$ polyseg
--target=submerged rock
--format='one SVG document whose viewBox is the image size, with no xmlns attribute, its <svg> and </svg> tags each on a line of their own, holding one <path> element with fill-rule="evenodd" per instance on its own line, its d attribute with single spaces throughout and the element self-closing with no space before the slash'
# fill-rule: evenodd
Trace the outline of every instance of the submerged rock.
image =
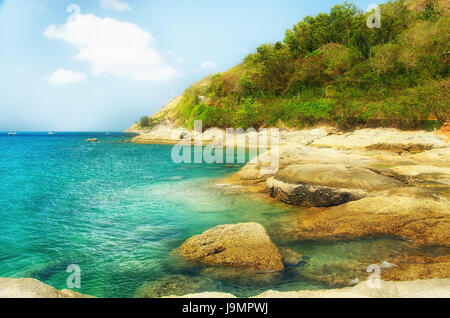
<svg viewBox="0 0 450 318">
<path fill-rule="evenodd" d="M 284 269 L 280 253 L 274 243 L 273 243 L 262 225 L 255 223 L 242 223 L 234 225 L 221 225 L 206 231 L 203 234 L 195 236 L 189 239 L 180 247 L 180 251 L 183 257 L 190 260 L 200 261 L 202 263 L 210 265 L 224 265 L 249 268 L 262 272 L 273 271 L 279 271 Z"/>
<path fill-rule="evenodd" d="M 0 298 L 92 298 L 92 296 L 85 295 L 69 290 L 58 290 L 35 279 L 25 278 L 27 279 L 0 278 Z"/>
<path fill-rule="evenodd" d="M 342 165 L 310 164 L 302 165 L 291 165 L 281 171 L 272 178 L 267 180 L 267 188 L 271 196 L 280 201 L 290 204 L 305 207 L 325 207 L 339 205 L 351 201 L 359 200 L 367 196 L 367 193 L 377 191 L 403 186 L 403 184 L 397 180 L 376 173 L 368 169 L 361 168 Z"/>
<path fill-rule="evenodd" d="M 136 290 L 135 297 L 142 298 L 159 298 L 169 296 L 181 296 L 187 294 L 196 293 L 206 291 L 214 291 L 220 289 L 220 283 L 204 277 L 194 277 L 183 275 L 169 275 L 151 283 L 145 283 Z"/>
<path fill-rule="evenodd" d="M 401 281 L 406 281 L 420 279 L 445 278 L 450 278 L 450 254 L 445 255 L 432 257 L 433 256 L 415 255 L 404 255 L 391 261 L 397 265 L 384 269 L 382 272 L 382 278 L 386 280 Z"/>
<path fill-rule="evenodd" d="M 383 281 L 380 288 L 373 288 L 365 281 L 361 282 L 355 286 L 340 289 L 318 290 L 309 290 L 285 292 L 274 291 L 270 290 L 256 296 L 253 298 L 450 298 L 450 279 L 432 279 L 428 280 L 420 280 L 404 282 L 387 282 Z M 184 296 L 180 298 L 212 298 L 216 297 L 223 298 L 235 298 L 232 294 L 203 293 L 201 294 L 193 294 Z"/>
<path fill-rule="evenodd" d="M 258 298 L 446 298 L 450 297 L 450 279 L 432 279 L 430 280 L 420 280 L 404 282 L 389 282 L 383 281 L 380 288 L 373 288 L 364 281 L 353 287 L 338 289 L 310 291 L 284 292 L 272 291 L 267 291 L 255 297 Z"/>
<path fill-rule="evenodd" d="M 294 266 L 298 265 L 303 259 L 303 254 L 300 253 L 288 248 L 280 248 L 280 254 L 281 252 L 283 262 L 285 265 Z"/>
</svg>

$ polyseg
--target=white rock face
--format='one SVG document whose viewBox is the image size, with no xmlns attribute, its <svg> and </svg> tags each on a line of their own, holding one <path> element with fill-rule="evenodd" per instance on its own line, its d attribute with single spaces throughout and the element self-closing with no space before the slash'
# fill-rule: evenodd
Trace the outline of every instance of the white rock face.
<svg viewBox="0 0 450 318">
<path fill-rule="evenodd" d="M 430 165 L 406 165 L 402 166 L 396 166 L 391 169 L 401 175 L 413 177 L 417 177 L 423 175 L 436 175 L 435 179 L 442 183 L 450 184 L 450 167 L 438 167 Z"/>
<path fill-rule="evenodd" d="M 375 129 L 364 129 L 339 135 L 334 134 L 314 141 L 312 145 L 317 146 L 347 149 L 356 148 L 365 148 L 378 145 L 400 145 L 404 146 L 413 145 L 418 145 L 429 149 L 446 147 L 447 145 L 443 137 L 442 137 L 430 132 L 420 131 L 403 131 L 396 129 L 379 128 Z"/>
<path fill-rule="evenodd" d="M 90 298 L 90 296 L 85 295 L 69 290 L 58 290 L 35 279 L 22 279 L 4 278 L 0 278 L 0 298 Z"/>
<path fill-rule="evenodd" d="M 435 149 L 417 154 L 416 154 L 411 158 L 416 161 L 421 162 L 428 164 L 432 164 L 450 166 L 450 145 L 447 144 L 447 148 L 443 148 Z"/>
<path fill-rule="evenodd" d="M 430 280 L 421 280 L 405 282 L 393 282 L 381 281 L 381 288 L 371 288 L 366 281 L 362 282 L 355 286 L 341 289 L 320 290 L 312 291 L 299 291 L 289 292 L 267 291 L 253 298 L 450 298 L 450 279 L 432 279 Z M 219 296 L 221 298 L 235 298 L 230 294 L 207 293 L 187 295 L 179 298 L 210 298 Z"/>
<path fill-rule="evenodd" d="M 381 288 L 370 288 L 367 282 L 362 282 L 353 287 L 339 289 L 312 291 L 287 292 L 267 291 L 254 298 L 450 298 L 450 279 L 432 279 L 430 280 L 422 280 L 406 282 L 395 282 L 381 281 Z"/>
</svg>

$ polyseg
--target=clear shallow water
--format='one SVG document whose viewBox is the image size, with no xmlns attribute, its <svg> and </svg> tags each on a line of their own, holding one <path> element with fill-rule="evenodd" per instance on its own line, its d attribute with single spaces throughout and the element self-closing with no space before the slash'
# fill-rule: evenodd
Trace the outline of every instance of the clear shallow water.
<svg viewBox="0 0 450 318">
<path fill-rule="evenodd" d="M 280 234 L 290 213 L 300 213 L 297 209 L 242 195 L 218 185 L 215 179 L 226 176 L 238 170 L 240 166 L 214 165 L 175 164 L 170 160 L 171 145 L 138 145 L 120 142 L 124 135 L 120 133 L 57 133 L 53 135 L 31 133 L 8 137 L 6 132 L 0 134 L 0 277 L 34 277 L 59 289 L 66 288 L 67 266 L 75 263 L 82 268 L 82 287 L 79 292 L 102 297 L 134 297 L 141 285 L 148 286 L 165 277 L 178 277 L 170 275 L 184 275 L 183 279 L 204 280 L 195 291 L 225 291 L 240 296 L 255 295 L 267 289 L 291 290 L 325 288 L 329 287 L 324 281 L 301 272 L 311 267 L 315 271 L 328 264 L 351 263 L 374 257 L 379 259 L 411 249 L 408 243 L 387 239 L 346 242 L 289 242 Z M 170 254 L 188 238 L 216 225 L 248 221 L 259 222 L 265 226 L 275 243 L 287 246 L 305 254 L 305 264 L 300 268 L 289 268 L 279 277 L 254 281 L 255 277 L 225 279 L 200 268 L 182 266 Z M 99 143 L 85 143 L 86 138 L 100 138 Z"/>
</svg>

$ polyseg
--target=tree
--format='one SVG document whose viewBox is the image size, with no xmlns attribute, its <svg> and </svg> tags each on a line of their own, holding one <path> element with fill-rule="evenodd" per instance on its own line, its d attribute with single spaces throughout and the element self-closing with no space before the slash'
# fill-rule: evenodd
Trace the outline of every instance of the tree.
<svg viewBox="0 0 450 318">
<path fill-rule="evenodd" d="M 147 117 L 148 116 L 144 116 L 140 119 L 139 124 L 141 128 L 149 128 L 151 126 L 151 122 L 152 122 L 151 118 Z"/>
</svg>

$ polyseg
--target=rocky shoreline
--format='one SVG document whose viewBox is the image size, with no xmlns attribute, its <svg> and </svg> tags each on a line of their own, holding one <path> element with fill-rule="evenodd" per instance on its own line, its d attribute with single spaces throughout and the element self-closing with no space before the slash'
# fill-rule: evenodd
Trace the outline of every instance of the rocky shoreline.
<svg viewBox="0 0 450 318">
<path fill-rule="evenodd" d="M 431 279 L 429 280 L 422 280 L 403 282 L 389 282 L 383 281 L 380 288 L 371 288 L 365 281 L 353 287 L 337 289 L 287 292 L 268 291 L 251 298 L 342 298 L 450 298 L 450 279 Z M 201 293 L 197 294 L 189 294 L 177 298 L 236 298 L 234 295 L 225 293 Z M 175 296 L 170 297 L 174 298 Z"/>
<path fill-rule="evenodd" d="M 447 134 L 418 131 L 401 131 L 394 129 L 366 129 L 344 133 L 328 126 L 299 131 L 281 130 L 280 135 L 280 148 L 269 150 L 247 164 L 238 172 L 222 180 L 220 184 L 237 185 L 233 191 L 262 193 L 269 199 L 299 208 L 283 222 L 287 225 L 280 234 L 292 241 L 342 241 L 369 238 L 395 237 L 417 247 L 417 253 L 401 255 L 388 259 L 381 274 L 384 286 L 380 289 L 368 288 L 366 266 L 378 261 L 370 258 L 366 263 L 354 264 L 354 268 L 343 267 L 337 272 L 318 271 L 300 272 L 303 277 L 320 280 L 332 287 L 344 288 L 315 291 L 283 292 L 268 291 L 255 297 L 450 297 L 450 147 Z M 256 223 L 221 225 L 189 239 L 173 253 L 187 264 L 202 264 L 209 279 L 216 277 L 234 278 L 240 275 L 252 275 L 263 281 L 272 281 L 288 267 L 292 269 L 303 261 L 303 254 L 276 246 L 262 226 Z M 175 294 L 190 297 L 235 297 L 231 294 L 215 293 L 195 293 L 208 284 L 182 275 L 173 276 L 137 290 L 136 297 L 163 297 Z M 70 291 L 59 291 L 35 280 L 0 279 L 0 297 L 89 297 Z M 185 130 L 164 125 L 146 133 L 141 132 L 132 142 L 177 144 Z M 265 158 L 273 151 L 279 151 L 279 170 L 267 174 Z M 215 130 L 203 135 L 204 142 L 215 140 L 222 132 Z M 418 250 L 429 247 L 438 248 L 440 253 L 426 254 Z M 222 146 L 228 145 L 224 139 Z"/>
<path fill-rule="evenodd" d="M 351 240 L 370 237 L 393 237 L 410 242 L 417 247 L 441 247 L 445 251 L 438 255 L 406 255 L 388 260 L 398 265 L 382 272 L 383 279 L 394 281 L 411 281 L 410 286 L 417 286 L 416 280 L 450 279 L 450 252 L 445 249 L 450 247 L 450 149 L 448 134 L 440 132 L 408 131 L 381 128 L 357 130 L 353 132 L 341 132 L 329 126 L 306 130 L 280 130 L 279 170 L 271 175 L 264 170 L 267 163 L 264 159 L 271 156 L 271 150 L 250 162 L 237 173 L 220 181 L 224 184 L 238 186 L 235 191 L 264 193 L 274 200 L 299 207 L 299 213 L 287 221 L 288 225 L 283 234 L 291 240 Z M 168 143 L 176 143 L 178 131 L 165 124 L 135 138 L 134 143 L 149 143 L 156 139 L 164 139 Z M 222 253 L 223 245 L 216 242 L 211 250 L 205 254 L 211 259 L 211 253 L 217 259 L 226 260 Z M 340 277 L 334 277 L 329 280 L 332 286 L 350 286 L 350 281 L 336 284 Z M 218 131 L 206 132 L 204 140 L 218 142 L 212 136 Z M 238 266 L 243 264 L 224 261 L 221 265 Z M 325 295 L 338 295 L 332 291 L 321 293 Z M 222 146 L 227 146 L 227 139 L 223 139 Z M 450 290 L 450 283 L 446 280 L 446 286 Z M 218 265 L 216 261 L 208 265 Z M 297 295 L 307 295 L 300 291 Z M 184 256 L 192 260 L 191 255 Z M 278 295 L 296 295 L 282 293 Z M 354 273 L 361 273 L 361 268 Z"/>
<path fill-rule="evenodd" d="M 428 280 L 422 280 L 403 282 L 389 282 L 383 281 L 380 288 L 372 288 L 365 282 L 359 283 L 357 286 L 337 289 L 289 292 L 267 291 L 252 298 L 450 298 L 450 279 L 430 279 Z M 58 290 L 35 279 L 22 279 L 0 278 L 0 298 L 68 298 L 77 299 L 94 297 L 82 294 L 69 290 Z M 182 296 L 168 296 L 164 298 L 236 298 L 234 295 L 226 293 L 210 292 L 190 294 Z"/>
</svg>

